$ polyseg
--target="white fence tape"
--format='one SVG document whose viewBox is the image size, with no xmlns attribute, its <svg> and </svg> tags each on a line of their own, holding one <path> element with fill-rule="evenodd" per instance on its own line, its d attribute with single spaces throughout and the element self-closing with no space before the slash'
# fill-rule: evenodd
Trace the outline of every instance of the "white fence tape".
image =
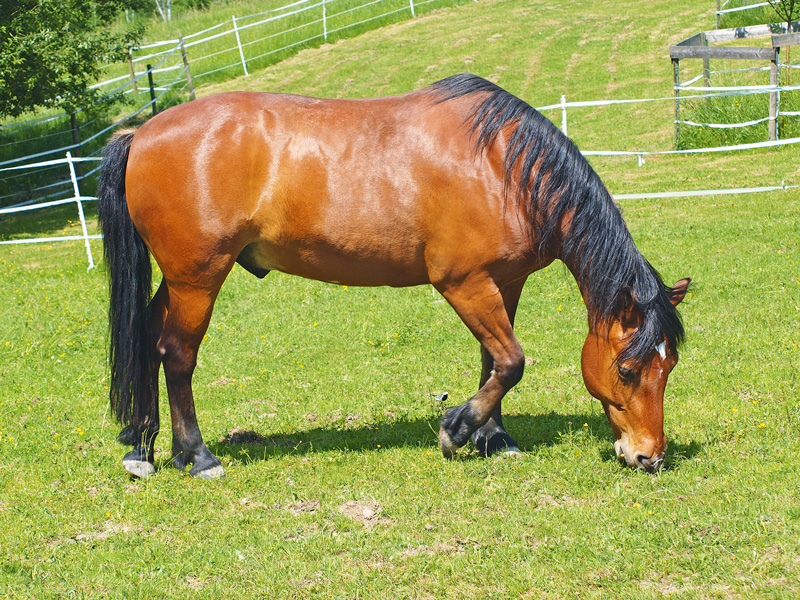
<svg viewBox="0 0 800 600">
<path fill-rule="evenodd" d="M 749 10 L 761 7 L 770 6 L 770 2 L 763 2 L 761 3 L 755 4 L 738 7 L 727 9 L 722 9 L 718 11 L 714 11 L 716 15 L 719 15 Z"/>
<path fill-rule="evenodd" d="M 93 269 L 95 265 L 91 249 L 90 240 L 99 238 L 99 235 L 89 235 L 84 214 L 82 202 L 97 200 L 97 198 L 84 196 L 80 194 L 78 183 L 73 163 L 98 159 L 72 157 L 70 152 L 66 152 L 66 158 L 57 160 L 14 167 L 11 169 L 34 168 L 40 168 L 44 166 L 51 166 L 57 164 L 67 164 L 68 166 L 73 187 L 74 194 L 73 198 L 35 204 L 5 208 L 0 209 L 0 215 L 36 210 L 72 202 L 76 203 L 82 231 L 82 236 L 66 236 L 4 240 L 0 240 L 0 245 L 31 243 L 46 243 L 62 241 L 84 240 L 89 266 L 86 271 Z"/>
</svg>

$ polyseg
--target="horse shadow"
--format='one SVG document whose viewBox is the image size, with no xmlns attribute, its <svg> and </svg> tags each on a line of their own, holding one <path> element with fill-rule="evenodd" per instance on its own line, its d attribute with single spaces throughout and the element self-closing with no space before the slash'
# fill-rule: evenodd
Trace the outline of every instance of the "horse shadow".
<svg viewBox="0 0 800 600">
<path fill-rule="evenodd" d="M 234 429 L 218 440 L 206 443 L 210 450 L 219 457 L 227 456 L 233 460 L 250 462 L 292 455 L 303 456 L 313 452 L 335 451 L 342 452 L 368 452 L 401 447 L 418 447 L 439 450 L 438 443 L 439 418 L 431 417 L 427 418 L 407 419 L 403 418 L 387 423 L 363 423 L 355 426 L 338 423 L 329 423 L 291 434 L 263 434 L 255 430 Z M 504 426 L 516 440 L 523 453 L 534 453 L 543 448 L 571 443 L 571 437 L 588 436 L 599 447 L 598 452 L 604 462 L 617 462 L 613 446 L 614 436 L 604 415 L 582 413 L 564 414 L 552 412 L 541 414 L 523 414 L 504 416 Z M 692 441 L 687 443 L 669 442 L 664 469 L 676 469 L 682 460 L 691 459 L 702 450 L 702 444 Z M 469 444 L 456 455 L 456 460 L 475 460 L 484 458 Z"/>
</svg>

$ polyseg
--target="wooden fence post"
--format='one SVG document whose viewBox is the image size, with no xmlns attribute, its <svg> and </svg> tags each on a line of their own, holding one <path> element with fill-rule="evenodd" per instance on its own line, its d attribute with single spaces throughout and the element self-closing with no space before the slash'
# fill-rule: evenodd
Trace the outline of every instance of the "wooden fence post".
<svg viewBox="0 0 800 600">
<path fill-rule="evenodd" d="M 138 89 L 136 81 L 136 77 L 134 67 L 132 61 L 132 54 L 133 53 L 129 52 L 128 65 L 131 78 L 131 83 L 134 96 L 138 95 Z"/>
<path fill-rule="evenodd" d="M 149 64 L 146 65 L 147 70 L 151 101 L 152 103 L 152 115 L 156 116 L 158 113 L 156 102 L 155 90 L 154 88 L 153 73 L 152 66 Z"/>
<path fill-rule="evenodd" d="M 679 59 L 672 58 L 673 70 L 673 75 L 675 98 L 675 120 L 674 143 L 675 150 L 678 146 L 680 129 L 680 98 L 678 86 L 679 86 Z"/>
<path fill-rule="evenodd" d="M 769 141 L 777 140 L 777 123 L 778 101 L 778 92 L 774 91 L 769 93 Z M 774 57 L 771 62 L 770 73 L 770 86 L 778 87 L 778 74 L 779 48 L 774 48 Z"/>
<path fill-rule="evenodd" d="M 179 43 L 182 55 L 182 59 L 186 70 L 186 74 L 190 95 L 191 101 L 196 99 L 195 87 L 194 87 L 189 65 L 188 56 L 185 48 L 184 41 L 182 37 L 179 32 Z"/>
</svg>

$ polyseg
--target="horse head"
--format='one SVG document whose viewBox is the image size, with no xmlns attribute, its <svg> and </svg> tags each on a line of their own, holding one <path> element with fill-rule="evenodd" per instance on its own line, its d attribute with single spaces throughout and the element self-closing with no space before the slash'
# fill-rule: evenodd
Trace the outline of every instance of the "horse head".
<svg viewBox="0 0 800 600">
<path fill-rule="evenodd" d="M 583 347 L 581 363 L 584 382 L 591 395 L 601 401 L 616 439 L 615 450 L 618 458 L 630 466 L 652 472 L 660 469 L 668 444 L 663 429 L 663 399 L 668 377 L 678 361 L 677 349 L 671 346 L 665 337 L 651 347 L 640 360 L 625 360 L 624 354 L 625 347 L 643 323 L 644 316 L 630 292 L 622 292 L 617 312 L 610 320 L 590 319 L 590 330 Z M 673 307 L 678 305 L 685 297 L 690 279 L 679 280 L 669 293 L 669 300 Z"/>
</svg>

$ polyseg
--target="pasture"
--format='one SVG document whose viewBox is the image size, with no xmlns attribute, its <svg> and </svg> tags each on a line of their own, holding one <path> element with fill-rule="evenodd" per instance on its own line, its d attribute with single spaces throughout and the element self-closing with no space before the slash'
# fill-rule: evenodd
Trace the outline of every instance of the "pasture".
<svg viewBox="0 0 800 600">
<path fill-rule="evenodd" d="M 454 461 L 442 460 L 436 439 L 442 408 L 462 402 L 475 391 L 481 370 L 477 344 L 447 304 L 429 287 L 404 289 L 339 287 L 273 273 L 260 281 L 236 266 L 221 291 L 194 378 L 199 422 L 210 449 L 221 459 L 228 475 L 219 481 L 198 481 L 169 467 L 169 411 L 162 381 L 162 433 L 157 440 L 157 474 L 144 481 L 130 480 L 121 467 L 122 447 L 107 407 L 106 329 L 107 291 L 103 268 L 88 272 L 82 243 L 3 246 L 0 260 L 0 594 L 13 598 L 670 598 L 796 598 L 800 592 L 800 207 L 795 190 L 765 193 L 619 201 L 637 245 L 669 283 L 691 275 L 695 287 L 681 309 L 688 336 L 665 396 L 667 467 L 654 476 L 621 467 L 614 458 L 613 437 L 600 404 L 582 386 L 579 357 L 586 330 L 585 310 L 573 278 L 558 262 L 530 277 L 518 310 L 516 331 L 528 359 L 524 379 L 504 400 L 507 427 L 525 452 L 516 459 L 483 459 L 465 448 Z M 483 0 L 430 14 L 299 55 L 248 77 L 200 89 L 202 94 L 225 89 L 256 89 L 326 96 L 371 96 L 405 91 L 465 70 L 490 78 L 536 107 L 567 99 L 669 97 L 672 77 L 668 46 L 712 24 L 714 3 L 689 0 L 631 0 L 621 15 L 614 3 Z M 614 194 L 800 183 L 800 149 L 787 147 L 735 153 L 646 157 L 592 158 L 591 162 Z M 670 149 L 673 124 L 670 102 L 570 111 L 570 134 L 582 149 Z M 78 229 L 72 207 L 0 221 L 4 235 L 57 234 Z"/>
</svg>

